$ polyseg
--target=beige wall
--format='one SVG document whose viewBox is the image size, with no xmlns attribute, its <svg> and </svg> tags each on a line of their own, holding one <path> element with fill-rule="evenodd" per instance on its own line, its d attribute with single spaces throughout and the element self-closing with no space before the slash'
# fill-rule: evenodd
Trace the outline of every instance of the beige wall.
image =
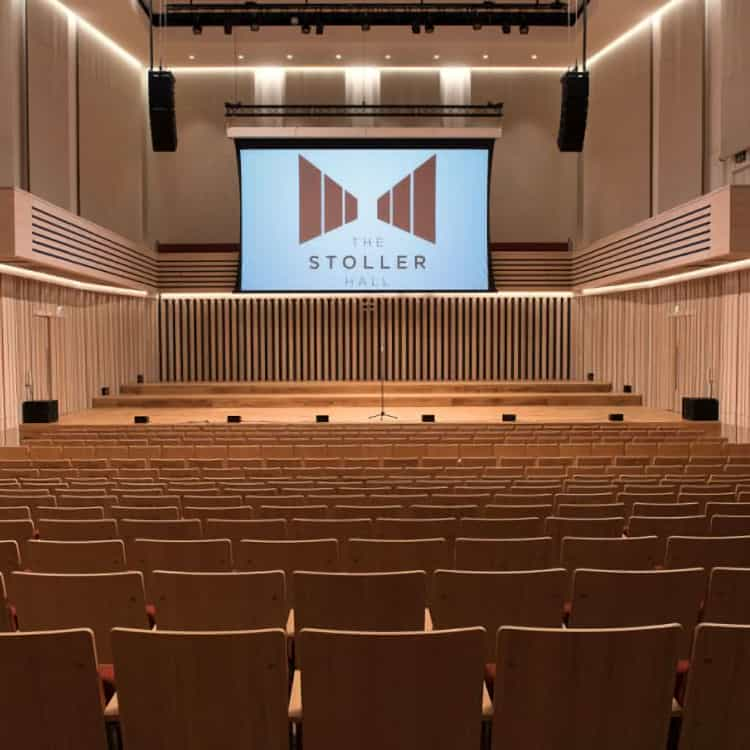
<svg viewBox="0 0 750 750">
<path fill-rule="evenodd" d="M 26 187 L 28 183 L 26 163 L 26 120 L 24 59 L 25 55 L 24 13 L 25 5 L 24 0 L 1 0 L 0 5 L 0 92 L 2 92 L 2 104 L 0 108 L 0 186 L 15 186 Z"/>
</svg>

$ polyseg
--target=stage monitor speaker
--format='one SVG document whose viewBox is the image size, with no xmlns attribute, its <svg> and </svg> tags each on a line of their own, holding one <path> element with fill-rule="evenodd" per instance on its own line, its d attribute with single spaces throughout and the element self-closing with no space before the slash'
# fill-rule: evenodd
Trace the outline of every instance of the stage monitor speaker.
<svg viewBox="0 0 750 750">
<path fill-rule="evenodd" d="M 154 152 L 175 152 L 177 148 L 177 136 L 174 89 L 175 79 L 172 72 L 164 70 L 150 70 L 148 76 L 149 111 L 152 145 Z"/>
<path fill-rule="evenodd" d="M 102 387 L 101 390 L 101 396 L 105 397 L 110 395 L 110 391 L 109 387 Z"/>
<path fill-rule="evenodd" d="M 558 147 L 561 152 L 582 152 L 584 144 L 587 123 L 589 92 L 589 73 L 585 71 L 568 71 L 561 77 L 562 91 L 562 98 L 560 124 L 558 139 Z"/>
<path fill-rule="evenodd" d="M 633 392 L 633 388 L 632 385 L 628 384 L 626 384 L 623 389 L 624 393 L 628 393 L 629 394 Z"/>
<path fill-rule="evenodd" d="M 502 416 L 502 421 L 505 422 L 515 422 L 516 420 L 516 414 L 512 413 L 503 413 Z"/>
<path fill-rule="evenodd" d="M 620 422 L 624 421 L 624 414 L 622 413 L 610 413 L 608 416 L 609 421 L 615 421 Z"/>
<path fill-rule="evenodd" d="M 136 415 L 134 418 L 134 423 L 137 424 L 147 424 L 151 421 L 150 420 L 149 416 L 143 415 Z"/>
<path fill-rule="evenodd" d="M 230 423 L 241 423 L 242 419 L 240 415 L 228 415 L 227 418 L 227 422 Z"/>
<path fill-rule="evenodd" d="M 136 379 L 138 384 L 142 384 L 145 382 L 144 377 L 142 374 L 138 374 Z"/>
<path fill-rule="evenodd" d="M 683 419 L 694 421 L 717 421 L 719 418 L 719 403 L 718 399 L 710 398 L 698 398 L 684 397 L 682 400 L 682 415 Z"/>
<path fill-rule="evenodd" d="M 594 380 L 594 373 L 592 372 L 588 372 L 587 375 L 587 379 L 589 382 L 593 382 Z"/>
<path fill-rule="evenodd" d="M 59 413 L 57 400 L 37 400 L 33 401 L 24 401 L 22 405 L 22 420 L 24 424 L 43 423 L 53 423 L 58 421 Z"/>
<path fill-rule="evenodd" d="M 436 421 L 435 416 L 434 414 L 422 414 L 421 417 L 421 421 L 424 422 L 429 423 L 433 423 Z"/>
<path fill-rule="evenodd" d="M 315 416 L 315 419 L 316 423 L 328 423 L 329 421 L 329 415 L 325 414 L 319 414 Z"/>
</svg>

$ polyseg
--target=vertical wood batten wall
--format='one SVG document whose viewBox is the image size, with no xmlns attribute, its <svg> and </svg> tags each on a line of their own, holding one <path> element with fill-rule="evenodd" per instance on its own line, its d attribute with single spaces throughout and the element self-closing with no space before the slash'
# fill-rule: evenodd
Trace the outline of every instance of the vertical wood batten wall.
<svg viewBox="0 0 750 750">
<path fill-rule="evenodd" d="M 645 406 L 680 411 L 682 396 L 708 396 L 711 391 L 720 401 L 720 415 L 730 439 L 747 440 L 750 436 L 750 329 L 747 325 L 750 313 L 750 271 L 705 278 L 684 283 L 614 295 L 582 297 L 575 300 L 573 373 L 577 378 L 593 371 L 597 379 L 612 381 L 616 390 L 631 383 L 635 391 L 643 393 Z"/>
<path fill-rule="evenodd" d="M 143 373 L 147 379 L 155 380 L 158 375 L 156 335 L 157 303 L 154 299 L 94 293 L 0 274 L 0 445 L 17 442 L 22 402 L 31 396 L 25 384 L 32 381 L 34 399 L 58 398 L 61 414 L 88 408 L 102 386 L 109 386 L 113 394 L 118 392 L 120 384 L 134 381 L 138 373 Z M 55 315 L 59 305 L 62 317 L 51 317 L 49 338 L 44 315 Z M 51 345 L 51 395 L 48 384 L 48 345 Z"/>
<path fill-rule="evenodd" d="M 380 377 L 381 347 L 384 380 L 421 380 L 568 379 L 571 373 L 571 299 L 565 298 L 433 297 L 323 298 L 297 297 L 282 298 L 235 297 L 215 299 L 163 299 L 159 305 L 160 380 L 165 381 L 209 381 L 374 380 Z"/>
</svg>

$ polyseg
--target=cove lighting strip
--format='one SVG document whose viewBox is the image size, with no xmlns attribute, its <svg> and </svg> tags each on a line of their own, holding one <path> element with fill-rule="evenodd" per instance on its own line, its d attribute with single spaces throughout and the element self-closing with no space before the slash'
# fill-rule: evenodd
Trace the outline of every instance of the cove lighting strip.
<svg viewBox="0 0 750 750">
<path fill-rule="evenodd" d="M 0 275 L 13 276 L 83 291 L 106 294 L 144 298 L 151 296 L 147 290 L 138 290 L 79 281 L 46 273 L 6 264 L 0 264 Z"/>
<path fill-rule="evenodd" d="M 158 296 L 164 300 L 216 299 L 280 299 L 305 297 L 347 299 L 353 298 L 372 299 L 377 297 L 390 298 L 400 297 L 419 298 L 447 298 L 466 297 L 475 298 L 479 297 L 498 298 L 521 298 L 568 299 L 574 296 L 574 292 L 543 292 L 525 291 L 511 292 L 502 292 L 421 293 L 415 292 L 389 293 L 385 292 L 371 293 L 354 293 L 350 292 L 332 293 L 323 293 L 303 292 L 279 294 L 275 293 L 258 293 L 244 292 L 240 293 L 220 292 L 184 292 L 162 293 Z"/>
<path fill-rule="evenodd" d="M 750 269 L 750 259 L 721 264 L 706 268 L 689 271 L 646 281 L 600 287 L 584 288 L 580 294 L 586 296 L 592 296 L 642 290 L 666 286 L 698 279 L 731 273 Z"/>
<path fill-rule="evenodd" d="M 283 73 L 301 73 L 340 74 L 345 72 L 361 70 L 363 66 L 356 65 L 352 66 L 337 65 L 325 66 L 256 66 L 243 65 L 239 66 L 175 66 L 168 69 L 177 74 L 251 74 L 272 71 L 277 71 Z M 434 74 L 443 71 L 465 70 L 475 73 L 552 73 L 563 74 L 568 68 L 560 67 L 522 66 L 436 66 L 365 66 L 370 70 L 379 73 L 399 73 L 404 74 L 417 73 L 429 73 Z"/>
</svg>

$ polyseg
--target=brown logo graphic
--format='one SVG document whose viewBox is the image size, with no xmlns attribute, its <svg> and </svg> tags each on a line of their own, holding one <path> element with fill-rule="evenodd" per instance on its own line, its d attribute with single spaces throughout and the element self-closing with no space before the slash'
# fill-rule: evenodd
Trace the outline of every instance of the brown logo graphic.
<svg viewBox="0 0 750 750">
<path fill-rule="evenodd" d="M 377 199 L 377 218 L 382 221 L 419 237 L 434 244 L 436 239 L 436 154 L 431 157 Z"/>
<path fill-rule="evenodd" d="M 301 244 L 356 220 L 358 215 L 358 199 L 344 188 L 310 162 L 300 155 L 298 160 L 299 180 L 299 240 Z"/>
</svg>

